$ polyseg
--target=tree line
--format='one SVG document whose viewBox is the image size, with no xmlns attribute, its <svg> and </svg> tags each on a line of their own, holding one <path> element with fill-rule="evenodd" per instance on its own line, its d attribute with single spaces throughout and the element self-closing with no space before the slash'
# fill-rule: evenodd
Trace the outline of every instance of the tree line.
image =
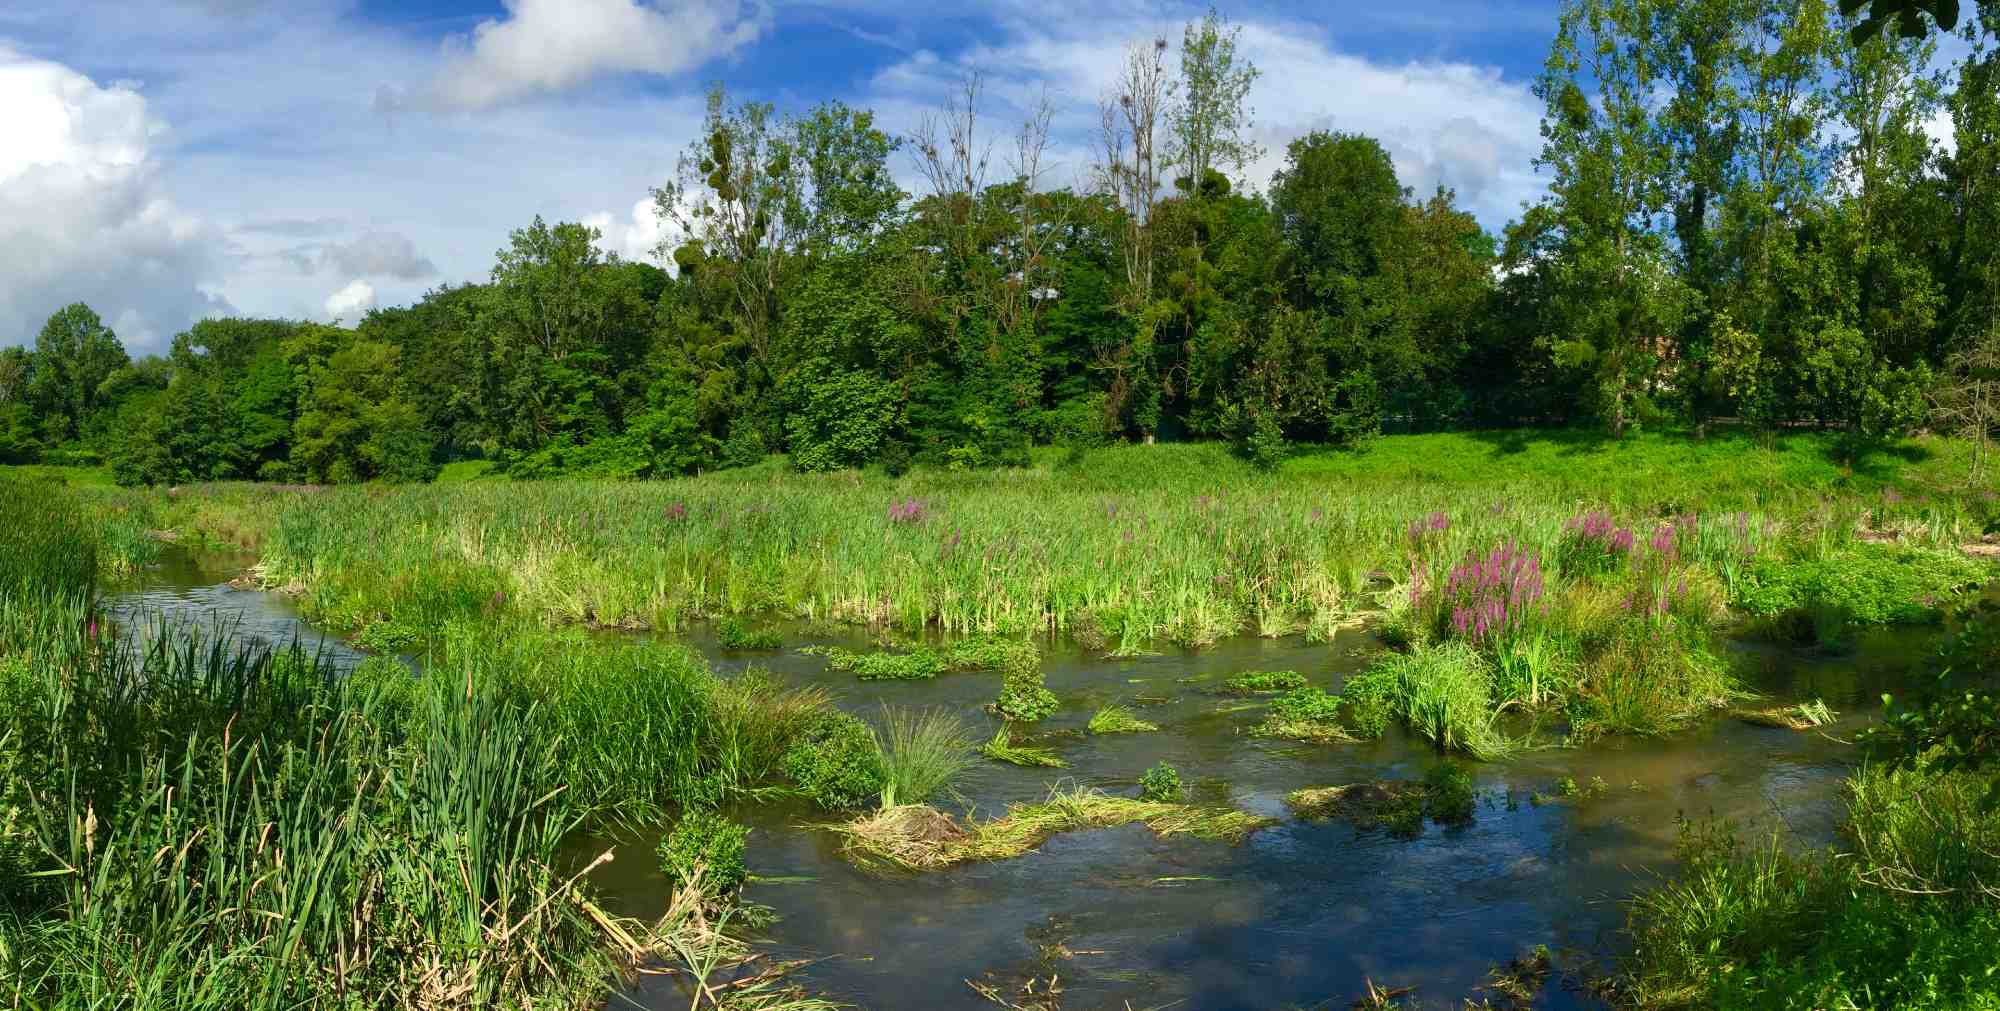
<svg viewBox="0 0 2000 1011">
<path fill-rule="evenodd" d="M 1937 37 L 1879 30 L 1880 17 L 1818 0 L 1567 0 L 1535 92 L 1545 103 L 1539 166 L 1550 189 L 1497 236 L 1484 231 L 1448 189 L 1413 194 L 1374 138 L 1319 130 L 1291 142 L 1267 189 L 1252 190 L 1244 174 L 1260 156 L 1247 99 L 1258 72 L 1218 14 L 1127 47 L 1102 102 L 1095 170 L 1075 187 L 1046 186 L 1051 100 L 1001 131 L 987 123 L 977 76 L 901 138 L 840 101 L 793 113 L 711 91 L 704 130 L 653 197 L 668 234 L 658 267 L 609 254 L 584 224 L 535 222 L 512 233 L 485 283 L 440 287 L 412 306 L 374 310 L 353 329 L 286 320 L 205 319 L 175 338 L 167 355 L 134 360 L 87 306 L 60 309 L 28 348 L 0 350 L 0 461 L 108 462 L 124 482 L 424 480 L 450 460 L 483 459 L 512 476 L 664 476 L 747 464 L 780 452 L 801 470 L 922 462 L 972 468 L 1021 462 L 1032 446 L 1191 438 L 1228 440 L 1265 462 L 1299 442 L 1347 445 L 1391 429 L 1534 424 L 1832 426 L 1869 438 L 1970 416 L 1964 390 L 1984 391 L 2000 357 L 2000 3 L 1982 2 L 1958 31 L 1968 55 L 1937 71 Z M 898 187 L 896 159 L 915 165 L 916 193 Z"/>
</svg>

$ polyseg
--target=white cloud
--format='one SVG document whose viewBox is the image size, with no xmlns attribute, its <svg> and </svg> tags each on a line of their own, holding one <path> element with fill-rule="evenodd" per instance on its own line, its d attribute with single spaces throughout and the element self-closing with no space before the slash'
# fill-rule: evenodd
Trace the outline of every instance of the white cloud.
<svg viewBox="0 0 2000 1011">
<path fill-rule="evenodd" d="M 127 345 L 137 351 L 161 350 L 172 333 L 199 316 L 229 311 L 229 304 L 210 290 L 220 273 L 219 235 L 201 220 L 177 207 L 160 188 L 150 146 L 165 129 L 149 115 L 146 98 L 131 84 L 103 86 L 62 64 L 29 58 L 0 45 L 0 109 L 6 109 L 7 136 L 0 148 L 0 344 L 27 343 L 46 316 L 68 302 L 86 301 L 114 324 Z"/>
<path fill-rule="evenodd" d="M 734 0 L 668 0 L 659 4 L 642 0 L 504 0 L 509 16 L 480 23 L 468 39 L 461 36 L 447 42 L 446 63 L 436 82 L 436 99 L 458 108 L 482 108 L 535 93 L 562 91 L 608 73 L 633 72 L 669 75 L 686 71 L 752 42 L 763 30 L 762 14 Z"/>
<path fill-rule="evenodd" d="M 622 259 L 646 262 L 659 262 L 654 252 L 671 228 L 655 214 L 655 201 L 649 197 L 633 203 L 628 219 L 618 220 L 609 212 L 600 212 L 584 218 L 582 223 L 600 232 L 599 248 L 618 254 Z"/>
<path fill-rule="evenodd" d="M 356 279 L 327 297 L 323 305 L 328 319 L 345 321 L 351 325 L 357 323 L 376 306 L 376 290 L 366 280 Z"/>
<path fill-rule="evenodd" d="M 1539 149 L 1540 104 L 1524 81 L 1508 79 L 1499 69 L 1455 60 L 1381 61 L 1343 51 L 1315 24 L 1242 17 L 1241 51 L 1261 72 L 1248 98 L 1265 156 L 1245 171 L 1252 188 L 1263 188 L 1283 162 L 1287 143 L 1315 129 L 1365 134 L 1384 143 L 1404 183 L 1422 196 L 1441 183 L 1458 191 L 1459 202 L 1495 230 L 1545 189 L 1531 164 Z M 1148 24 L 1144 18 L 1063 19 L 1024 17 L 1007 21 L 1006 41 L 977 46 L 949 60 L 924 50 L 875 74 L 869 103 L 883 111 L 885 121 L 910 126 L 969 68 L 983 73 L 996 141 L 994 171 L 999 174 L 1009 131 L 1044 85 L 1059 104 L 1050 160 L 1061 164 L 1053 184 L 1084 180 L 1095 147 L 1095 103 L 1109 88 L 1126 41 L 1153 36 L 1167 38 L 1176 49 L 1166 57 L 1171 70 L 1178 68 L 1179 23 Z"/>
</svg>

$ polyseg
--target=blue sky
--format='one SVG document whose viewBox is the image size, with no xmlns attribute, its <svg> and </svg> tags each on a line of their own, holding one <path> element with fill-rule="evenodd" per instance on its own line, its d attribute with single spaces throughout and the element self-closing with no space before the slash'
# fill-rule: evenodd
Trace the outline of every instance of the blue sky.
<svg viewBox="0 0 2000 1011">
<path fill-rule="evenodd" d="M 1159 33 L 1178 41 L 1180 25 L 1206 8 L 1180 2 L 1009 0 L 785 3 L 775 0 L 194 0 L 9 0 L 0 7 L 0 99 L 11 143 L 0 147 L 0 344 L 29 341 L 43 318 L 67 301 L 88 300 L 136 351 L 156 350 L 202 314 L 241 313 L 354 321 L 371 306 L 407 303 L 435 285 L 482 279 L 508 232 L 535 217 L 590 221 L 619 255 L 645 257 L 662 236 L 647 199 L 695 133 L 707 84 L 797 110 L 829 97 L 874 108 L 889 130 L 906 131 L 971 68 L 987 79 L 984 115 L 1004 135 L 1044 88 L 1057 105 L 1049 182 L 1063 184 L 1088 172 L 1098 100 L 1124 43 Z M 1266 156 L 1248 174 L 1261 187 L 1289 140 L 1315 128 L 1364 132 L 1384 140 L 1408 186 L 1449 185 L 1493 229 L 1541 191 L 1532 163 L 1539 109 L 1528 89 L 1554 27 L 1553 1 L 1408 0 L 1398 3 L 1222 4 L 1264 74 L 1250 97 Z"/>
</svg>

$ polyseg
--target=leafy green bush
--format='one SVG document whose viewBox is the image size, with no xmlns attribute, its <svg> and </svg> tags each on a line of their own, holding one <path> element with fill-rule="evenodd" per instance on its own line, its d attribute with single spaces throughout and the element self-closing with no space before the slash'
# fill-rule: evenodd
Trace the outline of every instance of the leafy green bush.
<svg viewBox="0 0 2000 1011">
<path fill-rule="evenodd" d="M 1047 717 L 1059 707 L 1059 701 L 1053 693 L 1046 688 L 1043 674 L 1039 670 L 1010 672 L 1006 675 L 1001 692 L 995 704 L 996 710 L 1007 719 L 1023 722 L 1034 722 Z"/>
<path fill-rule="evenodd" d="M 739 889 L 748 876 L 745 857 L 748 828 L 708 810 L 696 809 L 688 812 L 662 840 L 656 850 L 662 870 L 671 884 L 678 888 L 698 879 L 705 893 L 712 896 L 725 896 Z"/>
<path fill-rule="evenodd" d="M 845 713 L 827 712 L 813 721 L 802 736 L 786 751 L 780 763 L 784 776 L 805 796 L 824 809 L 836 811 L 855 809 L 878 797 L 886 781 L 877 738 L 867 723 Z"/>
<path fill-rule="evenodd" d="M 1180 775 L 1172 766 L 1163 761 L 1146 770 L 1140 778 L 1141 800 L 1168 803 L 1180 803 L 1184 797 L 1184 789 Z"/>
<path fill-rule="evenodd" d="M 397 654 L 407 652 L 422 642 L 423 634 L 418 628 L 392 620 L 380 620 L 368 624 L 354 638 L 355 645 L 374 653 Z"/>
</svg>

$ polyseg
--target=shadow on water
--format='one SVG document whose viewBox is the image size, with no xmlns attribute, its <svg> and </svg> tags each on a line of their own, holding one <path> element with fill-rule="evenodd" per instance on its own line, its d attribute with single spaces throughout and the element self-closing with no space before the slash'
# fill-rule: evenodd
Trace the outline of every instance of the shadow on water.
<svg viewBox="0 0 2000 1011">
<path fill-rule="evenodd" d="M 1158 836 L 1140 826 L 1064 834 L 1024 857 L 922 875 L 876 876 L 853 868 L 816 824 L 827 816 L 791 803 L 736 811 L 751 826 L 749 898 L 779 915 L 764 933 L 776 955 L 817 960 L 801 973 L 808 986 L 868 1008 L 993 1008 L 967 980 L 1014 996 L 1025 980 L 1060 980 L 1062 1008 L 1345 1006 L 1365 985 L 1412 986 L 1425 1007 L 1480 997 L 1491 967 L 1548 944 L 1564 971 L 1606 964 L 1618 949 L 1623 899 L 1669 868 L 1680 816 L 1730 818 L 1752 833 L 1782 828 L 1804 846 L 1832 842 L 1841 816 L 1841 784 L 1855 758 L 1840 741 L 1868 718 L 1864 711 L 1818 733 L 1798 733 L 1715 719 L 1677 737 L 1548 749 L 1474 769 L 1481 798 L 1470 826 L 1427 826 L 1417 839 L 1290 817 L 1282 798 L 1296 788 L 1420 776 L 1438 759 L 1420 742 L 1398 736 L 1362 745 L 1308 746 L 1248 737 L 1262 710 L 1209 690 L 1223 674 L 1291 668 L 1334 688 L 1380 647 L 1358 630 L 1320 647 L 1292 640 L 1237 639 L 1200 651 L 1108 660 L 1060 646 L 1044 658 L 1048 681 L 1065 706 L 1042 726 L 1071 767 L 1055 771 L 981 762 L 959 784 L 968 805 L 983 817 L 1043 796 L 1059 778 L 1130 794 L 1142 770 L 1162 760 L 1175 766 L 1200 798 L 1281 819 L 1240 846 Z M 1765 645 L 1736 645 L 1744 677 L 1776 703 L 1818 698 L 1856 712 L 1920 661 L 1936 631 L 1863 637 L 1852 655 L 1827 660 Z M 948 707 L 988 730 L 997 675 L 960 673 L 925 682 L 860 682 L 794 650 L 732 654 L 700 628 L 689 638 L 725 677 L 757 664 L 794 683 L 828 685 L 846 709 L 872 719 L 883 703 Z M 115 612 L 239 619 L 246 635 L 354 658 L 361 654 L 301 624 L 281 596 L 221 586 L 200 560 L 170 559 L 143 590 L 118 597 Z M 650 918 L 664 909 L 667 888 L 650 855 L 655 838 L 631 838 L 594 878 L 615 911 Z M 1160 732 L 1098 737 L 1081 732 L 1094 708 L 1112 700 L 1134 705 Z M 611 1007 L 684 1008 L 688 1001 L 671 979 L 655 978 L 611 1002 Z M 1592 997 L 1550 982 L 1537 1008 L 1597 1007 Z M 1586 797 L 1553 798 L 1564 778 L 1584 785 Z"/>
</svg>

